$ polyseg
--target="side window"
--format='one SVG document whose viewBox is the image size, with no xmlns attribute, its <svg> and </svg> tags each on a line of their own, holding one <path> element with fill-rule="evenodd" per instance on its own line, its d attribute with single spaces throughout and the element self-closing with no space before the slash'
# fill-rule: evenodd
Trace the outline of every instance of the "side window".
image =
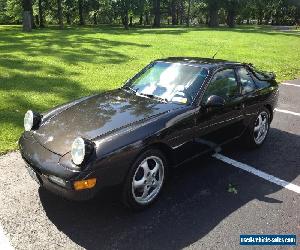
<svg viewBox="0 0 300 250">
<path fill-rule="evenodd" d="M 227 69 L 216 73 L 213 77 L 204 95 L 203 100 L 205 101 L 212 95 L 217 95 L 224 98 L 224 99 L 228 101 L 239 93 L 239 87 L 236 78 L 235 74 L 234 69 Z"/>
<path fill-rule="evenodd" d="M 256 87 L 254 82 L 248 71 L 244 68 L 243 69 L 242 67 L 237 69 L 237 73 L 239 77 L 241 83 L 242 93 L 243 95 L 251 92 L 254 91 Z"/>
</svg>

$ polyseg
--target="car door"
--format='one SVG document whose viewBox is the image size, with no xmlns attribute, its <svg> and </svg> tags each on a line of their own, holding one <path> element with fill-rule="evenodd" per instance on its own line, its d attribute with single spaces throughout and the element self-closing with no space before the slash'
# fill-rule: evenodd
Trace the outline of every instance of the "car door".
<svg viewBox="0 0 300 250">
<path fill-rule="evenodd" d="M 200 148 L 204 150 L 215 148 L 219 145 L 227 142 L 241 135 L 244 129 L 243 118 L 243 99 L 241 95 L 239 83 L 237 79 L 235 69 L 233 68 L 224 68 L 219 70 L 212 76 L 210 81 L 208 84 L 200 103 L 200 107 L 198 113 L 196 113 L 196 123 L 195 136 Z M 208 99 L 211 95 L 217 95 L 225 99 L 225 105 L 221 107 L 211 107 L 207 108 L 205 105 Z"/>
</svg>

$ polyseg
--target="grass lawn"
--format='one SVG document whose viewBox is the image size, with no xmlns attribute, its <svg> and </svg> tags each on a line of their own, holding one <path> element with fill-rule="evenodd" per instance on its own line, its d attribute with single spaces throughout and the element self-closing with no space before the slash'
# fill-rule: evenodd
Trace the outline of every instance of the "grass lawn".
<svg viewBox="0 0 300 250">
<path fill-rule="evenodd" d="M 254 63 L 259 68 L 276 72 L 279 80 L 290 79 L 300 76 L 300 32 L 291 33 L 276 31 L 267 28 L 247 27 L 233 29 L 221 28 L 217 29 L 197 28 L 134 29 L 126 31 L 119 27 L 99 27 L 69 28 L 63 31 L 51 29 L 36 30 L 29 34 L 22 33 L 20 26 L 0 26 L 0 154 L 17 148 L 17 141 L 23 129 L 23 116 L 27 109 L 32 109 L 38 111 L 44 111 L 54 106 L 82 96 L 118 87 L 127 79 L 153 59 L 171 56 L 187 56 L 210 57 L 218 50 L 217 58 Z"/>
</svg>

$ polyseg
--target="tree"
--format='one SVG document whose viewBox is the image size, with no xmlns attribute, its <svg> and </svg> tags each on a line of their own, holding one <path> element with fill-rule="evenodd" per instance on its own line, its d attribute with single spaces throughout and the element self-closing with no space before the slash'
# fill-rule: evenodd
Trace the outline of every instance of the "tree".
<svg viewBox="0 0 300 250">
<path fill-rule="evenodd" d="M 177 8 L 178 3 L 177 0 L 171 0 L 171 11 L 172 21 L 172 25 L 177 25 L 178 23 Z"/>
<path fill-rule="evenodd" d="M 225 0 L 224 5 L 225 8 L 227 13 L 227 21 L 226 19 L 227 24 L 230 28 L 234 28 L 235 27 L 235 23 L 236 17 L 240 8 L 240 6 L 241 0 Z"/>
<path fill-rule="evenodd" d="M 208 14 L 208 26 L 211 27 L 218 27 L 219 25 L 219 19 L 218 12 L 220 8 L 220 1 L 218 0 L 207 0 Z"/>
<path fill-rule="evenodd" d="M 62 0 L 57 0 L 58 14 L 58 21 L 60 29 L 63 29 L 63 20 L 62 5 Z"/>
<path fill-rule="evenodd" d="M 85 25 L 85 21 L 83 15 L 83 0 L 78 0 L 78 7 L 79 21 L 79 25 Z"/>
<path fill-rule="evenodd" d="M 91 13 L 93 21 L 93 24 L 96 25 L 97 25 L 98 21 L 97 23 L 97 15 L 100 8 L 100 4 L 98 0 L 90 0 L 90 4 L 92 9 Z"/>
<path fill-rule="evenodd" d="M 130 4 L 129 0 L 125 0 L 121 1 L 123 2 L 123 14 L 122 21 L 123 19 L 123 24 L 126 30 L 130 29 L 129 28 L 129 10 Z"/>
<path fill-rule="evenodd" d="M 189 27 L 190 25 L 190 20 L 191 6 L 191 0 L 188 0 L 188 9 L 186 21 L 186 26 Z"/>
<path fill-rule="evenodd" d="M 23 0 L 23 31 L 28 32 L 30 32 L 32 29 L 32 11 L 32 1 L 30 0 Z"/>
<path fill-rule="evenodd" d="M 142 25 L 144 20 L 145 8 L 145 0 L 139 0 L 138 4 L 139 20 L 139 25 Z"/>
<path fill-rule="evenodd" d="M 44 11 L 43 4 L 43 0 L 38 0 L 38 4 L 39 18 L 39 25 L 42 29 L 44 26 Z"/>
<path fill-rule="evenodd" d="M 126 29 L 133 25 L 137 22 L 141 25 L 153 25 L 153 27 L 160 27 L 161 23 L 165 20 L 173 25 L 184 24 L 188 27 L 192 20 L 201 24 L 205 23 L 211 27 L 218 27 L 219 23 L 227 23 L 229 27 L 234 27 L 236 23 L 242 24 L 246 19 L 248 23 L 253 19 L 259 24 L 290 25 L 300 22 L 300 0 L 21 0 L 0 0 L 0 23 L 6 24 L 19 23 L 23 22 L 24 26 L 24 30 L 31 30 L 37 23 L 43 28 L 47 19 L 50 23 L 58 23 L 61 29 L 65 18 L 67 24 L 71 25 L 73 20 L 77 20 L 80 25 L 87 23 L 95 25 L 99 23 L 113 24 L 123 24 Z"/>
<path fill-rule="evenodd" d="M 154 20 L 153 27 L 160 27 L 160 18 L 161 20 L 160 11 L 160 2 L 161 4 L 160 0 L 155 0 L 153 1 L 154 9 Z"/>
</svg>

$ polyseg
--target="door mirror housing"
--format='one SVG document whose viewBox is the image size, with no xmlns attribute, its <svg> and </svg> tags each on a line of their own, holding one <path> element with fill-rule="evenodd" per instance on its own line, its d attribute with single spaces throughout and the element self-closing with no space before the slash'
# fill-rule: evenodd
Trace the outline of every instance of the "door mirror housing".
<svg viewBox="0 0 300 250">
<path fill-rule="evenodd" d="M 218 107 L 222 107 L 224 106 L 226 101 L 225 100 L 224 98 L 216 95 L 211 95 L 207 100 L 204 106 L 207 108 L 211 108 L 211 107 L 215 108 Z"/>
</svg>

